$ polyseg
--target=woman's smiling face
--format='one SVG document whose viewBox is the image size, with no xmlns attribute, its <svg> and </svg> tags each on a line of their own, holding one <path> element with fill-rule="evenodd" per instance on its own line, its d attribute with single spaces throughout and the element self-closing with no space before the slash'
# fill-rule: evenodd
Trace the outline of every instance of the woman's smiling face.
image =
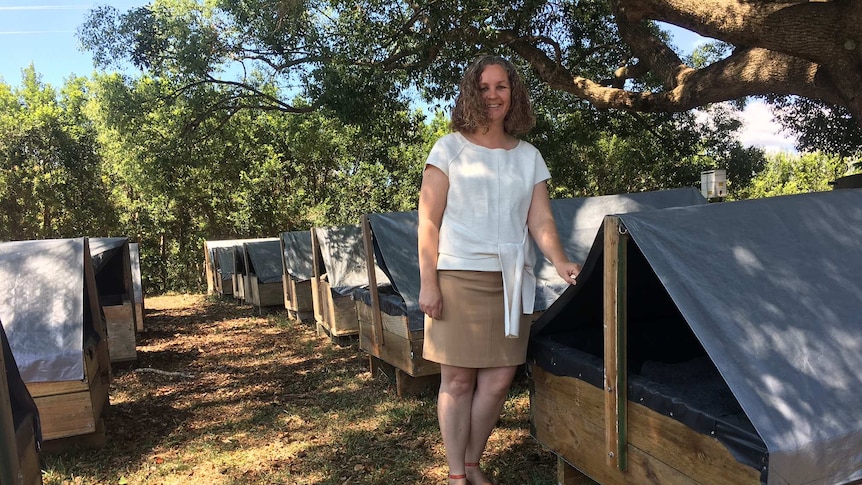
<svg viewBox="0 0 862 485">
<path fill-rule="evenodd" d="M 502 124 L 511 106 L 511 88 L 508 74 L 504 67 L 498 64 L 492 64 L 485 67 L 480 77 L 479 85 L 486 107 L 490 123 L 493 124 Z"/>
</svg>

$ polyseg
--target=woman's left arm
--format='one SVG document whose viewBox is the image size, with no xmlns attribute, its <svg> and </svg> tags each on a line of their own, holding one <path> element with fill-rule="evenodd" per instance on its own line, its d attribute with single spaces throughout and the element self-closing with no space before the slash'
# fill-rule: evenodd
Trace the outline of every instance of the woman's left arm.
<svg viewBox="0 0 862 485">
<path fill-rule="evenodd" d="M 531 235 L 544 255 L 550 260 L 561 277 L 570 284 L 576 284 L 576 278 L 581 269 L 581 265 L 570 261 L 563 250 L 551 209 L 546 181 L 541 181 L 534 186 L 530 208 L 528 213 L 527 224 Z"/>
</svg>

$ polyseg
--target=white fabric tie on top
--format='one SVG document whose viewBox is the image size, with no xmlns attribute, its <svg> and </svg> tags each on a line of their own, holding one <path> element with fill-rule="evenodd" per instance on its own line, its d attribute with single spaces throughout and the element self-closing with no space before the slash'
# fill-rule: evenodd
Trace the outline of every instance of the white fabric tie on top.
<svg viewBox="0 0 862 485">
<path fill-rule="evenodd" d="M 519 338 L 520 322 L 521 315 L 533 313 L 536 287 L 536 278 L 532 270 L 532 266 L 525 266 L 528 238 L 528 233 L 525 229 L 522 243 L 499 243 L 497 250 L 501 263 L 503 282 L 505 311 L 505 338 Z"/>
<path fill-rule="evenodd" d="M 480 254 L 497 257 L 503 281 L 505 313 L 505 338 L 519 338 L 520 318 L 522 314 L 531 314 L 534 310 L 536 287 L 536 278 L 533 272 L 533 263 L 534 255 L 527 227 L 523 227 L 523 235 L 520 242 L 506 242 L 500 243 L 484 240 L 466 226 L 452 219 L 448 219 L 441 228 L 441 242 L 440 253 L 451 254 L 455 249 L 450 246 L 456 244 L 461 248 L 468 247 L 473 254 Z M 449 231 L 457 232 L 457 237 L 449 237 Z"/>
</svg>

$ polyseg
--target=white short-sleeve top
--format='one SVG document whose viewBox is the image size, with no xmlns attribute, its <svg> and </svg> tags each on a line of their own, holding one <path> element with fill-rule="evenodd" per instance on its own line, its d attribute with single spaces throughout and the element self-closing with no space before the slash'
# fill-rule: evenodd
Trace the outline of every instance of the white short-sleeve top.
<svg viewBox="0 0 862 485">
<path fill-rule="evenodd" d="M 507 298 L 507 329 L 512 322 L 517 329 L 516 313 L 532 313 L 535 290 L 535 279 L 532 274 L 533 257 L 527 234 L 527 218 L 535 185 L 551 177 L 541 153 L 531 144 L 522 140 L 513 149 L 491 149 L 472 143 L 460 133 L 456 132 L 441 137 L 431 149 L 426 163 L 442 170 L 448 176 L 449 187 L 439 235 L 437 270 L 502 271 Z M 522 292 L 523 298 L 513 297 Z"/>
</svg>

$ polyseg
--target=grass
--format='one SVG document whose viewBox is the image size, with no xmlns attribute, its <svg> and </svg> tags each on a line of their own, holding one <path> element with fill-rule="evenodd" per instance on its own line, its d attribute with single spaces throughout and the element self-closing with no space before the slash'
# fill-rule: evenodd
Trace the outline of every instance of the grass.
<svg viewBox="0 0 862 485">
<path fill-rule="evenodd" d="M 400 398 L 387 380 L 370 375 L 367 355 L 355 345 L 340 347 L 317 335 L 311 325 L 289 320 L 282 312 L 260 318 L 250 307 L 193 294 L 148 298 L 144 333 L 139 334 L 135 367 L 156 369 L 179 374 L 165 375 L 128 368 L 114 370 L 110 393 L 111 406 L 104 416 L 108 443 L 101 449 L 74 448 L 58 453 L 41 453 L 44 484 L 314 484 L 329 485 L 388 484 L 443 484 L 447 471 L 436 419 L 436 395 Z M 529 398 L 526 378 L 517 378 L 497 429 L 490 439 L 483 466 L 499 485 L 549 485 L 555 483 L 555 459 L 529 436 Z"/>
</svg>

